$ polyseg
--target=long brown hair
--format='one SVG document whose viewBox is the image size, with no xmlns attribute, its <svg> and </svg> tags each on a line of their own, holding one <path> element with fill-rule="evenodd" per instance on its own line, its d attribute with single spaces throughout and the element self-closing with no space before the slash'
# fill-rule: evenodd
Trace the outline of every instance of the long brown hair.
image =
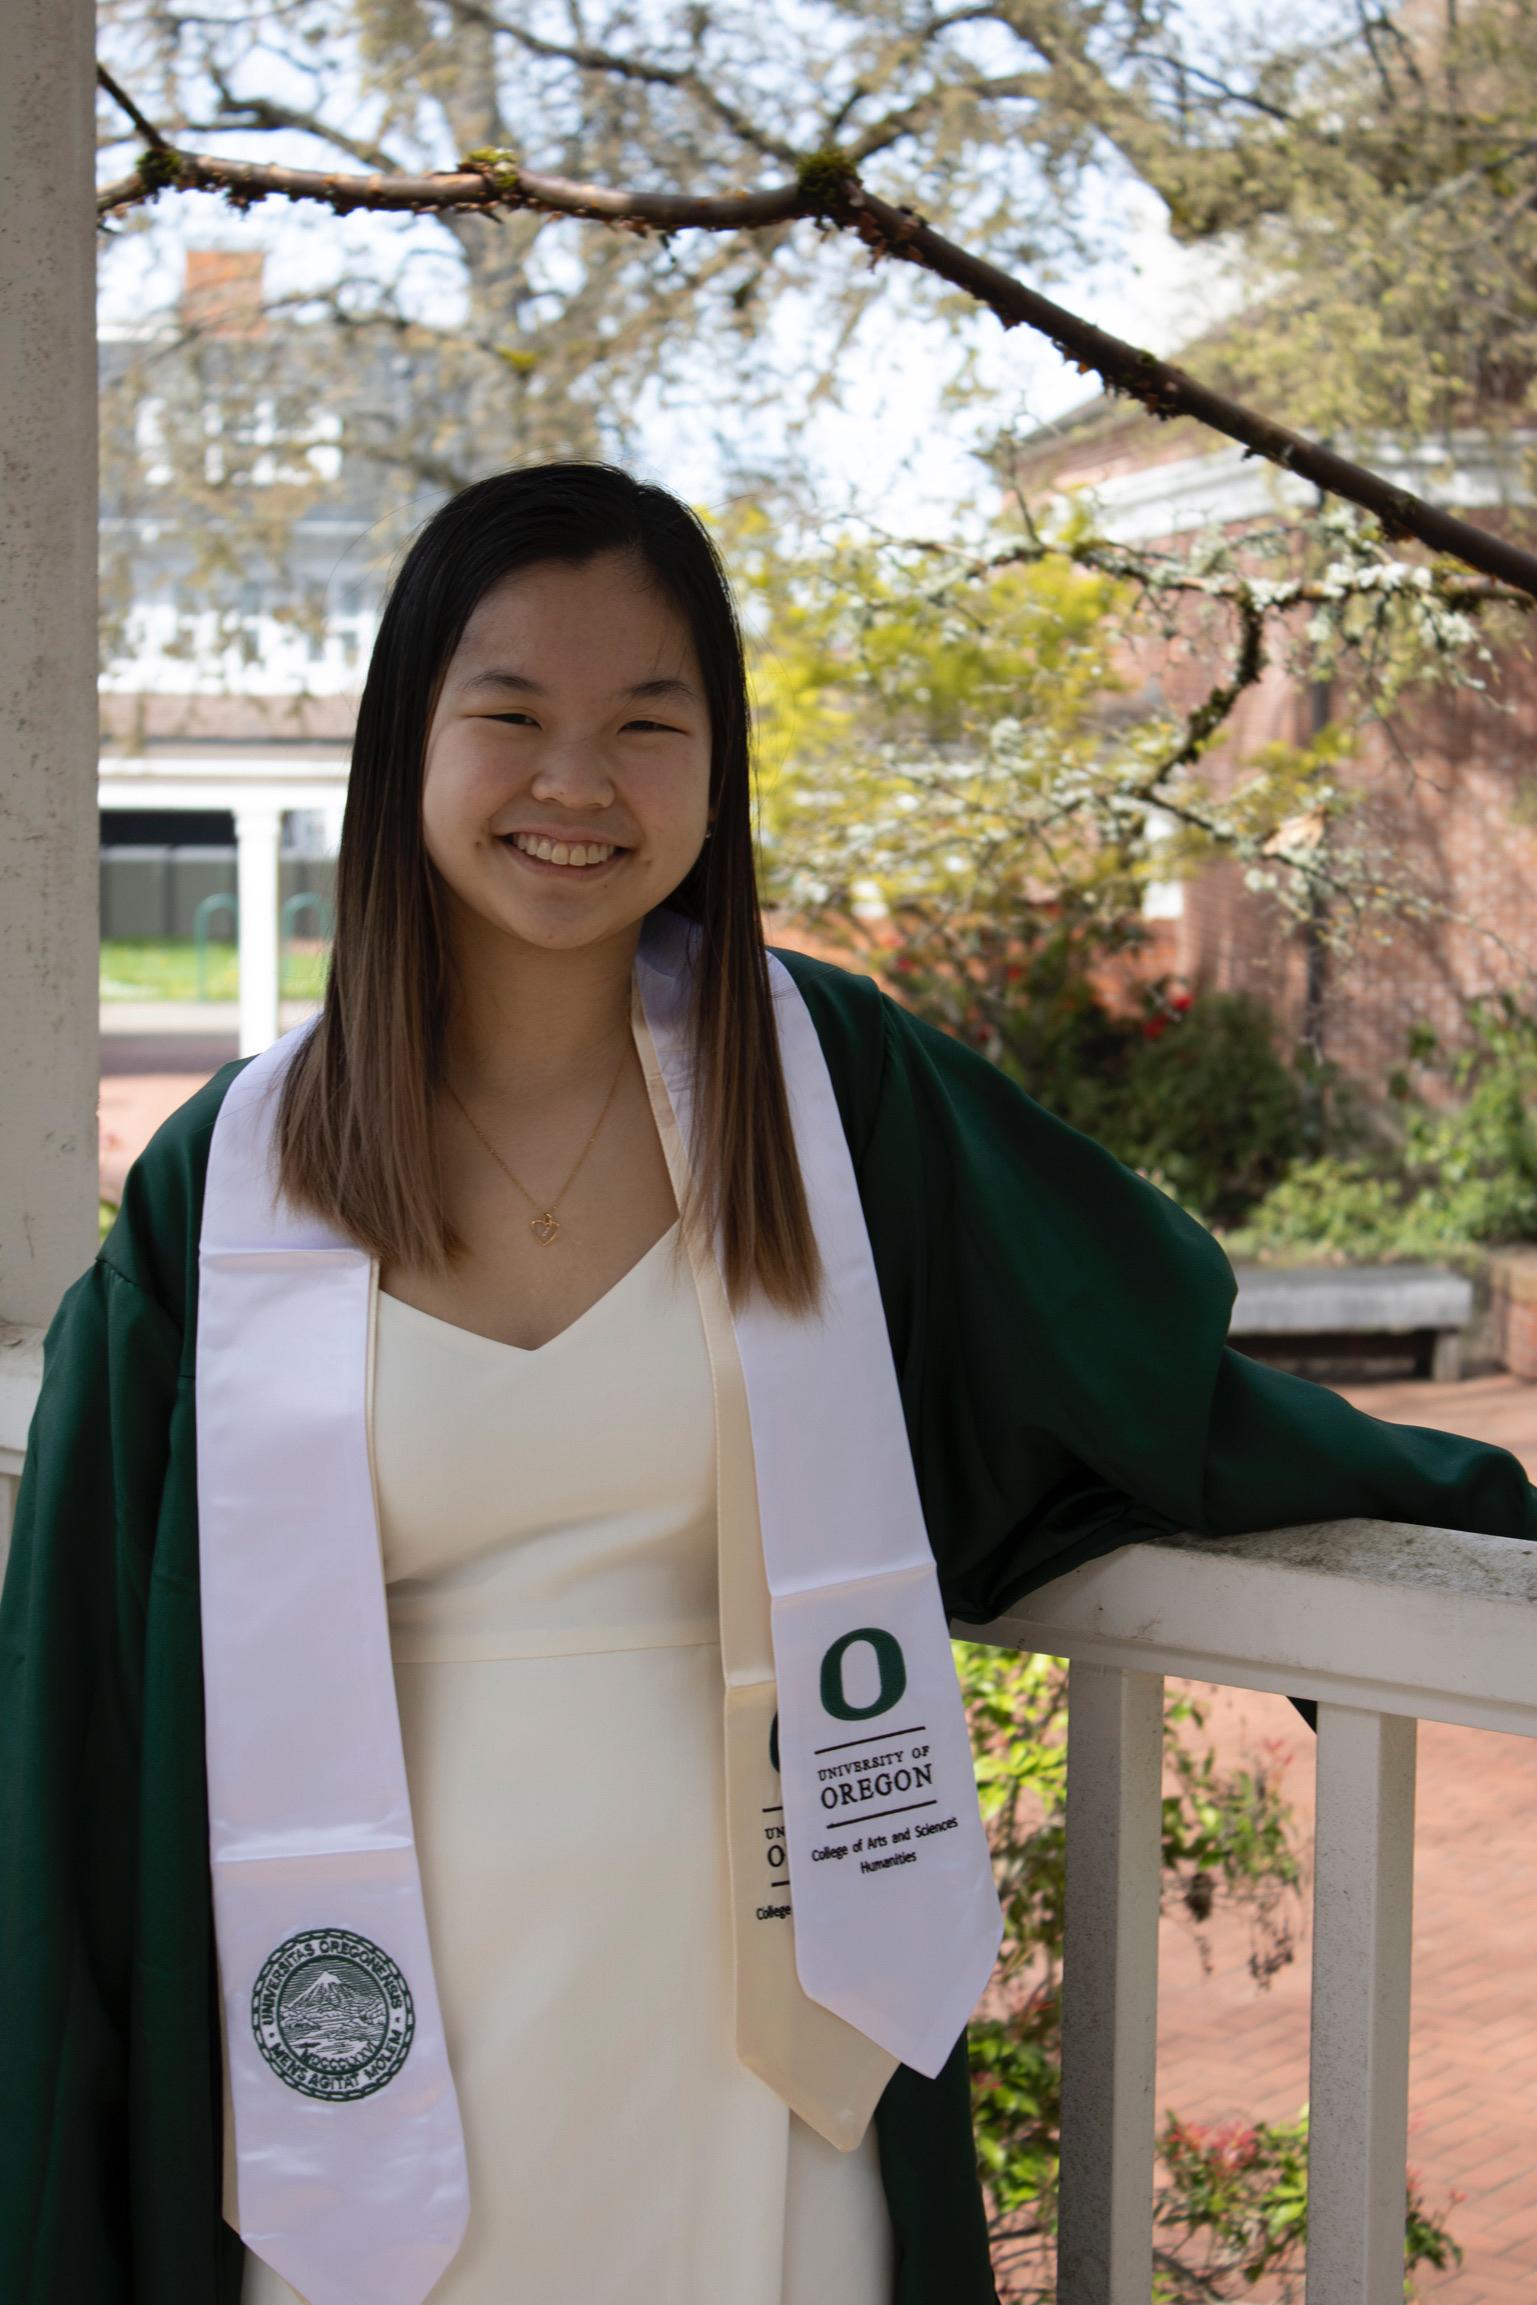
<svg viewBox="0 0 1537 2305">
<path fill-rule="evenodd" d="M 448 974 L 440 882 L 421 835 L 426 734 L 449 661 L 480 596 L 502 576 L 542 561 L 581 565 L 603 551 L 627 550 L 688 624 L 704 679 L 711 728 L 713 835 L 666 907 L 701 925 L 690 1033 L 697 1082 L 694 1163 L 679 1224 L 718 1232 L 723 1278 L 735 1306 L 755 1283 L 788 1312 L 817 1306 L 823 1274 L 796 1155 L 773 1016 L 751 837 L 751 712 L 740 629 L 726 572 L 708 532 L 680 499 L 610 463 L 550 462 L 496 474 L 459 491 L 426 523 L 403 560 L 383 612 L 359 708 L 337 864 L 335 928 L 322 1012 L 288 1066 L 277 1120 L 282 1191 L 341 1230 L 384 1262 L 441 1267 L 467 1250 L 445 1212 L 431 1116 L 446 1045 Z"/>
</svg>

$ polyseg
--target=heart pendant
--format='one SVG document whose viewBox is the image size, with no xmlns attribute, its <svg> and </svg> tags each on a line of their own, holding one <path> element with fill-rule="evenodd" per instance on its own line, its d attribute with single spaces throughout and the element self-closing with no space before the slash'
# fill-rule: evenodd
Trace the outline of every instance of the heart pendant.
<svg viewBox="0 0 1537 2305">
<path fill-rule="evenodd" d="M 541 1216 L 529 1220 L 530 1228 L 542 1245 L 547 1245 L 553 1241 L 560 1228 L 558 1220 L 548 1211 Z"/>
</svg>

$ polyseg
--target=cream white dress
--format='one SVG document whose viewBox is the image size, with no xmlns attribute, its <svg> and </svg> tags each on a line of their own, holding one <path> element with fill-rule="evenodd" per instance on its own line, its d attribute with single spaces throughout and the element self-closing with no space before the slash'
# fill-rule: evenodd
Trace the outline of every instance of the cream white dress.
<svg viewBox="0 0 1537 2305">
<path fill-rule="evenodd" d="M 583 1316 L 540 1349 L 506 1347 L 376 1291 L 370 1429 L 400 1721 L 433 1965 L 465 2135 L 470 2205 L 465 2241 L 431 2293 L 432 2305 L 890 2305 L 895 2259 L 872 2126 L 848 2155 L 826 2143 L 735 2057 L 725 1824 L 713 1400 L 707 1349 L 688 1260 L 672 1256 L 675 1226 Z M 293 2305 L 298 2293 L 260 2259 L 247 2255 L 242 2305 Z M 235 2224 L 232 2156 L 226 2152 L 225 2216 Z"/>
</svg>

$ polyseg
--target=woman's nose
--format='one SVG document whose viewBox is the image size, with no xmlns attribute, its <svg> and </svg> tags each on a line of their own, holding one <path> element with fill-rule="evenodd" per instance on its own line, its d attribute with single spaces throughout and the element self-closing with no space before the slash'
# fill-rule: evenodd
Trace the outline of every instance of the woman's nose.
<svg viewBox="0 0 1537 2305">
<path fill-rule="evenodd" d="M 534 798 L 554 798 L 558 796 L 572 802 L 589 798 L 597 804 L 611 800 L 613 789 L 612 778 L 600 752 L 589 745 L 573 743 L 552 748 L 542 754 L 530 791 Z"/>
</svg>

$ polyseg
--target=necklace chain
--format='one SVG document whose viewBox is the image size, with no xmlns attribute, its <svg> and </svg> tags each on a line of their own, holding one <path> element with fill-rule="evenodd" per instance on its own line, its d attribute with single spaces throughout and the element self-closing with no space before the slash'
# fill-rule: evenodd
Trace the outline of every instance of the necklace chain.
<svg viewBox="0 0 1537 2305">
<path fill-rule="evenodd" d="M 528 1220 L 530 1229 L 541 1245 L 551 1245 L 562 1227 L 554 1212 L 560 1198 L 564 1197 L 587 1155 L 605 1118 L 623 1072 L 628 1051 L 628 1043 L 621 1051 L 620 1060 L 600 1114 L 571 1172 L 549 1205 L 543 1208 L 522 1184 L 476 1124 L 445 1076 L 444 1085 L 470 1127 L 498 1165 L 538 1213 Z"/>
</svg>

